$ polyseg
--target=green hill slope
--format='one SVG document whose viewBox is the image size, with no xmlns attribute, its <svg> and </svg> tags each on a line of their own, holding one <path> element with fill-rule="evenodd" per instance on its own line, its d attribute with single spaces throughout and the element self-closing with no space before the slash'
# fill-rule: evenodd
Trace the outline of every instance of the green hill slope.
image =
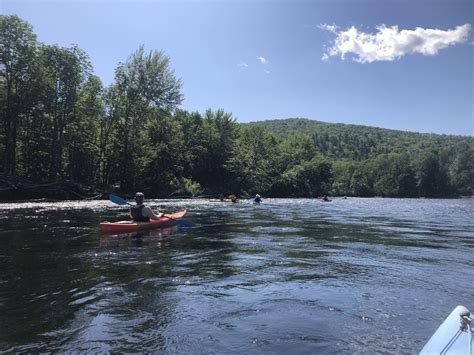
<svg viewBox="0 0 474 355">
<path fill-rule="evenodd" d="M 474 145 L 474 137 L 420 133 L 395 130 L 348 124 L 337 124 L 299 118 L 289 118 L 291 119 L 271 120 L 247 123 L 243 125 L 259 126 L 281 137 L 286 137 L 292 134 L 304 133 L 310 135 L 319 151 L 326 156 L 337 159 L 363 160 L 374 158 L 381 154 L 388 153 L 414 153 L 418 151 L 428 149 L 443 150 L 462 145 Z"/>
</svg>

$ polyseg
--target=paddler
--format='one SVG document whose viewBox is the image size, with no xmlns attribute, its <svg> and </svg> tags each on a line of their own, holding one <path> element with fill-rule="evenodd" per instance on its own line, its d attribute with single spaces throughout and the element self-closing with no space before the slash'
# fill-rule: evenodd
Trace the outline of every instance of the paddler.
<svg viewBox="0 0 474 355">
<path fill-rule="evenodd" d="M 259 194 L 256 194 L 255 198 L 254 199 L 254 203 L 257 203 L 258 204 L 262 202 L 261 198 Z"/>
<path fill-rule="evenodd" d="M 138 191 L 135 195 L 135 199 L 136 205 L 130 207 L 130 218 L 135 222 L 148 222 L 152 219 L 156 220 L 161 218 L 165 214 L 161 213 L 155 214 L 148 206 L 144 205 L 144 194 Z"/>
<path fill-rule="evenodd" d="M 230 195 L 226 198 L 232 200 L 230 201 L 234 203 L 238 202 L 237 196 L 234 194 L 232 194 Z"/>
</svg>

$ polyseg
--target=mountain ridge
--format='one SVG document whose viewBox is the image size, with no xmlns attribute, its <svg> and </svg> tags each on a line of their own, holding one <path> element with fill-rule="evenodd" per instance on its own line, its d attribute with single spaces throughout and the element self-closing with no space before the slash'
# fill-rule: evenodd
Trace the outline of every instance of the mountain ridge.
<svg viewBox="0 0 474 355">
<path fill-rule="evenodd" d="M 446 137 L 469 138 L 474 138 L 474 134 L 470 135 L 464 135 L 443 133 L 427 132 L 420 132 L 407 130 L 388 128 L 358 124 L 349 123 L 329 122 L 301 117 L 288 117 L 290 118 L 267 119 L 255 121 L 243 122 L 239 124 L 246 125 L 254 125 L 267 124 L 275 122 L 285 122 L 294 121 L 309 122 L 313 124 L 324 126 L 328 126 L 349 127 L 371 129 L 377 130 L 390 131 L 394 133 L 405 133 L 421 135 L 430 135 Z"/>
<path fill-rule="evenodd" d="M 284 139 L 293 134 L 302 134 L 310 136 L 320 153 L 334 159 L 353 160 L 359 161 L 374 158 L 382 154 L 397 153 L 407 153 L 412 155 L 416 152 L 430 150 L 438 151 L 455 149 L 460 150 L 474 146 L 474 136 L 464 136 L 404 131 L 369 126 L 338 123 L 330 123 L 302 118 L 290 118 L 288 119 L 258 121 L 246 123 L 247 127 L 257 126 Z"/>
</svg>

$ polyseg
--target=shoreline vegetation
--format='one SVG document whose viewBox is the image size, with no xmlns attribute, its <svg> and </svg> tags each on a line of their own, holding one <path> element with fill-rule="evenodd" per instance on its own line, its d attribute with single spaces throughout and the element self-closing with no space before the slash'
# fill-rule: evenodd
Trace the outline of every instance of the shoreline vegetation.
<svg viewBox="0 0 474 355">
<path fill-rule="evenodd" d="M 108 200 L 110 194 L 119 194 L 124 198 L 129 199 L 133 199 L 133 192 L 123 193 L 112 191 L 101 191 L 100 189 L 83 185 L 69 181 L 60 181 L 42 184 L 36 184 L 22 179 L 21 181 L 17 178 L 7 178 L 0 175 L 0 203 L 29 202 L 49 202 L 73 200 Z M 147 197 L 150 199 L 207 199 L 213 202 L 228 203 L 233 202 L 229 199 L 220 200 L 218 194 L 201 194 L 193 195 L 190 191 L 184 190 L 178 190 L 166 197 L 153 196 Z M 331 198 L 391 198 L 386 196 L 360 196 L 332 195 Z M 439 198 L 454 198 L 469 199 L 474 198 L 474 195 L 458 195 L 456 196 L 444 196 Z M 237 197 L 240 199 L 246 199 L 250 200 L 255 197 L 251 195 L 244 195 Z M 302 196 L 299 198 L 308 198 L 321 199 L 321 196 Z M 294 198 L 286 196 L 271 196 L 274 198 Z M 425 197 L 410 197 L 413 198 L 427 198 Z"/>
<path fill-rule="evenodd" d="M 142 45 L 123 62 L 116 65 L 114 82 L 106 88 L 94 73 L 88 55 L 77 46 L 63 47 L 38 42 L 32 27 L 19 17 L 0 15 L 0 181 L 0 200 L 6 201 L 36 199 L 93 199 L 109 193 L 131 196 L 135 191 L 143 191 L 148 198 L 166 198 L 228 195 L 234 193 L 239 196 L 290 197 L 346 196 L 371 197 L 421 197 L 432 198 L 474 196 L 474 137 L 417 133 L 354 125 L 334 124 L 296 118 L 239 124 L 231 114 L 221 109 L 198 113 L 178 109 L 183 100 L 182 83 L 171 68 L 170 59 L 161 51 L 146 51 Z"/>
</svg>

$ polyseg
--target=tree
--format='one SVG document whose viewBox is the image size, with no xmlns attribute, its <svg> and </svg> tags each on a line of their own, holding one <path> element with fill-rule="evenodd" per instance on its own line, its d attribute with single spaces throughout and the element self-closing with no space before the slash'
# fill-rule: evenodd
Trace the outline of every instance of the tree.
<svg viewBox="0 0 474 355">
<path fill-rule="evenodd" d="M 351 180 L 355 167 L 353 162 L 345 161 L 335 161 L 332 166 L 333 170 L 333 179 L 331 187 L 331 194 L 335 195 L 344 196 L 352 194 L 351 185 Z"/>
<path fill-rule="evenodd" d="M 428 150 L 420 153 L 414 161 L 415 164 L 417 185 L 420 195 L 426 197 L 441 197 L 450 194 L 450 188 L 448 180 L 448 171 L 440 163 L 438 151 L 433 150 Z"/>
<path fill-rule="evenodd" d="M 330 186 L 330 181 L 332 177 L 332 165 L 328 159 L 322 156 L 318 155 L 307 161 L 305 161 L 286 170 L 282 175 L 280 185 L 285 195 L 296 197 L 316 197 L 328 193 Z"/>
<path fill-rule="evenodd" d="M 392 153 L 388 154 L 382 154 L 373 160 L 373 175 L 375 179 L 374 188 L 375 195 L 390 197 L 411 197 L 416 196 L 416 182 L 413 171 L 410 165 L 410 160 L 407 154 Z"/>
<path fill-rule="evenodd" d="M 52 46 L 42 46 L 40 52 L 40 56 L 43 68 L 46 85 L 44 97 L 45 114 L 49 119 L 52 128 L 50 134 L 50 164 L 49 175 L 51 180 L 58 180 L 64 178 L 65 158 L 65 148 L 73 142 L 74 135 L 71 131 L 72 123 L 77 121 L 77 107 L 79 100 L 79 92 L 81 85 L 90 74 L 90 64 L 87 56 L 84 51 L 75 46 L 68 48 L 63 48 L 56 45 Z"/>
<path fill-rule="evenodd" d="M 6 174 L 16 175 L 16 165 L 18 130 L 21 124 L 21 119 L 30 108 L 26 101 L 29 89 L 29 79 L 31 76 L 31 67 L 34 62 L 36 47 L 36 35 L 34 34 L 30 25 L 16 16 L 10 16 L 0 15 L 0 79 L 1 91 L 4 92 L 1 96 L 2 101 L 1 118 L 3 141 L 3 169 Z"/>
<path fill-rule="evenodd" d="M 453 155 L 455 157 L 449 169 L 449 173 L 450 179 L 458 192 L 461 194 L 470 196 L 474 195 L 474 145 L 465 143 L 459 145 L 456 149 Z"/>
<path fill-rule="evenodd" d="M 270 190 L 272 182 L 276 179 L 277 174 L 276 165 L 277 140 L 272 134 L 257 126 L 254 126 L 242 129 L 239 139 L 236 140 L 233 146 L 232 157 L 227 161 L 226 166 L 229 171 L 233 173 L 236 192 L 241 191 L 245 193 L 262 193 L 267 194 Z"/>
<path fill-rule="evenodd" d="M 91 75 L 80 87 L 78 94 L 78 100 L 76 106 L 76 114 L 69 127 L 68 162 L 67 170 L 69 178 L 74 181 L 79 181 L 91 185 L 95 184 L 99 178 L 100 155 L 99 130 L 99 126 L 104 116 L 104 104 L 102 96 L 103 90 L 102 83 L 98 77 Z"/>
<path fill-rule="evenodd" d="M 146 148 L 150 142 L 146 128 L 151 119 L 160 119 L 182 102 L 181 81 L 175 78 L 173 71 L 169 67 L 169 59 L 161 52 L 153 51 L 145 53 L 144 47 L 140 46 L 138 50 L 131 55 L 126 62 L 118 65 L 115 75 L 115 84 L 111 90 L 114 94 L 114 98 L 111 102 L 114 106 L 109 109 L 113 113 L 116 126 L 116 135 L 114 145 L 116 152 L 114 165 L 119 167 L 116 176 L 120 182 L 121 188 L 127 190 L 135 189 L 143 172 L 147 159 L 152 159 L 147 154 Z M 163 111 L 163 115 L 151 114 L 151 110 Z"/>
<path fill-rule="evenodd" d="M 309 161 L 316 155 L 317 151 L 314 142 L 310 136 L 306 134 L 291 134 L 285 139 L 280 142 L 278 146 L 280 166 L 280 169 L 285 170 L 304 161 Z"/>
<path fill-rule="evenodd" d="M 184 147 L 185 147 L 184 134 L 179 122 L 171 117 L 162 117 L 158 111 L 154 110 L 153 114 L 161 116 L 151 120 L 147 129 L 150 139 L 148 156 L 150 156 L 149 160 L 142 163 L 146 164 L 143 177 L 143 184 L 147 186 L 140 187 L 143 191 L 160 196 L 166 196 L 183 186 L 183 177 L 186 154 Z"/>
<path fill-rule="evenodd" d="M 367 163 L 365 164 L 359 163 L 357 167 L 354 170 L 351 179 L 350 183 L 351 195 L 365 197 L 369 197 L 374 195 L 372 177 L 370 171 L 371 171 Z"/>
<path fill-rule="evenodd" d="M 173 117 L 180 126 L 184 136 L 184 143 L 183 152 L 185 156 L 183 163 L 183 176 L 187 176 L 189 178 L 198 178 L 200 168 L 199 166 L 201 158 L 207 154 L 208 150 L 206 138 L 203 127 L 203 123 L 204 121 L 202 115 L 198 112 L 187 112 L 187 111 L 177 109 Z M 233 129 L 233 134 L 235 134 L 235 129 Z"/>
<path fill-rule="evenodd" d="M 198 148 L 202 153 L 198 155 L 194 155 L 193 167 L 194 165 L 193 174 L 196 181 L 200 183 L 203 187 L 216 189 L 220 191 L 229 185 L 231 177 L 225 165 L 232 155 L 234 142 L 238 137 L 238 131 L 237 124 L 231 113 L 228 113 L 221 109 L 214 111 L 207 109 L 203 116 L 202 123 L 197 133 L 199 139 Z"/>
</svg>

